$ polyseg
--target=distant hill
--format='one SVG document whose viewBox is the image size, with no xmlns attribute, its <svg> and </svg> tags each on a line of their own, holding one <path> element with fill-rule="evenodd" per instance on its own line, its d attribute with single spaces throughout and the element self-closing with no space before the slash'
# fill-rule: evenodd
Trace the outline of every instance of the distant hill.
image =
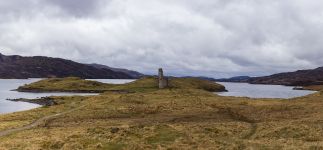
<svg viewBox="0 0 323 150">
<path fill-rule="evenodd" d="M 41 56 L 27 57 L 18 56 L 18 55 L 7 56 L 0 53 L 0 78 L 12 79 L 17 78 L 17 79 L 32 78 L 36 78 L 59 77 L 70 77 L 70 76 L 83 78 L 94 79 L 132 79 L 135 78 L 123 72 L 118 72 L 111 69 L 105 68 L 99 68 L 79 63 L 69 60 L 58 58 L 45 57 Z"/>
<path fill-rule="evenodd" d="M 310 70 L 301 70 L 294 72 L 281 73 L 263 77 L 257 77 L 249 79 L 248 82 L 252 84 L 273 84 L 280 85 L 297 86 L 316 85 L 323 85 L 323 67 L 319 67 L 321 68 L 318 68 Z"/>
<path fill-rule="evenodd" d="M 136 78 L 137 79 L 142 77 L 145 76 L 145 75 L 136 71 L 125 69 L 119 68 L 115 68 L 104 65 L 98 64 L 89 64 L 87 65 L 91 66 L 101 69 L 107 69 L 117 72 L 121 72 L 126 74 L 132 77 L 132 78 Z"/>
<path fill-rule="evenodd" d="M 209 81 L 216 81 L 216 79 L 210 77 L 202 76 L 183 76 L 179 78 L 195 78 Z"/>
<path fill-rule="evenodd" d="M 252 78 L 248 76 L 239 76 L 235 77 L 229 78 L 215 79 L 215 81 L 220 82 L 248 82 L 249 78 L 250 79 Z"/>
<path fill-rule="evenodd" d="M 217 82 L 248 82 L 248 80 L 252 77 L 246 76 L 240 76 L 229 78 L 225 78 L 217 79 L 209 77 L 201 76 L 185 76 L 180 78 L 196 78 L 204 80 L 212 81 Z"/>
<path fill-rule="evenodd" d="M 242 82 L 254 84 L 265 84 L 278 85 L 297 86 L 318 85 L 323 85 L 323 67 L 318 67 L 320 68 L 305 70 L 300 70 L 293 72 L 281 73 L 268 76 L 260 77 L 239 76 L 230 78 L 219 79 L 215 79 L 215 81 L 220 82 Z"/>
</svg>

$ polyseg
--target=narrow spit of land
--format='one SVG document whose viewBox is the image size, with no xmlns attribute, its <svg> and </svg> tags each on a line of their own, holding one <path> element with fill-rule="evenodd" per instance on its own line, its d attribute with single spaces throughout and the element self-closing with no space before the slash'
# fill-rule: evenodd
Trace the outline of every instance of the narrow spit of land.
<svg viewBox="0 0 323 150">
<path fill-rule="evenodd" d="M 247 148 L 254 149 L 318 149 L 323 148 L 323 92 L 318 92 L 308 96 L 286 100 L 278 99 L 256 99 L 218 96 L 212 92 L 225 90 L 224 86 L 211 82 L 192 78 L 182 79 L 176 78 L 170 79 L 170 87 L 162 90 L 158 89 L 157 78 L 145 78 L 123 85 L 113 85 L 86 81 L 75 78 L 66 78 L 64 79 L 49 79 L 21 87 L 20 89 L 44 91 L 87 90 L 99 90 L 104 92 L 99 95 L 82 97 L 52 97 L 56 105 L 34 109 L 29 111 L 0 115 L 0 146 L 9 149 L 243 149 Z"/>
</svg>

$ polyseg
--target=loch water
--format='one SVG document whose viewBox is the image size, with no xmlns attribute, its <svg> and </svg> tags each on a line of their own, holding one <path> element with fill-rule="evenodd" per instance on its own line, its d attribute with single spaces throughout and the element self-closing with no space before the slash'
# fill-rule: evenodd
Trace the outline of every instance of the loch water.
<svg viewBox="0 0 323 150">
<path fill-rule="evenodd" d="M 16 102 L 6 100 L 8 99 L 13 99 L 24 98 L 31 99 L 44 97 L 49 96 L 60 96 L 89 95 L 95 95 L 97 94 L 89 93 L 75 93 L 59 92 L 41 93 L 19 92 L 13 90 L 16 89 L 20 86 L 34 82 L 41 80 L 42 79 L 0 79 L 0 114 L 10 113 L 20 111 L 29 110 L 34 108 L 41 107 L 41 106 L 36 104 L 24 102 Z M 134 81 L 134 80 L 112 79 L 95 79 L 95 81 L 97 81 L 105 83 L 118 84 L 122 84 Z"/>
<path fill-rule="evenodd" d="M 95 95 L 92 93 L 69 93 L 61 92 L 41 93 L 19 92 L 13 90 L 16 89 L 20 86 L 41 80 L 42 79 L 0 79 L 0 114 L 10 113 L 14 112 L 27 110 L 39 107 L 41 107 L 40 105 L 24 102 L 16 102 L 5 100 L 7 99 L 11 99 L 26 98 L 31 99 L 49 96 L 63 96 L 86 95 Z M 276 85 L 262 85 L 242 83 L 236 83 L 220 82 L 220 84 L 224 85 L 229 92 L 222 92 L 216 93 L 223 96 L 247 97 L 254 98 L 282 98 L 286 99 L 290 98 L 299 97 L 311 94 L 316 91 L 298 90 L 293 90 L 293 87 L 284 86 Z M 123 84 L 131 82 L 136 80 L 120 79 L 88 79 L 91 80 L 98 81 L 100 82 L 114 84 Z"/>
<path fill-rule="evenodd" d="M 303 90 L 293 90 L 294 87 L 290 86 L 274 85 L 266 85 L 256 84 L 240 83 L 220 82 L 218 83 L 221 84 L 225 86 L 228 91 L 229 92 L 222 92 L 216 93 L 223 96 L 248 97 L 251 98 L 280 98 L 287 99 L 304 96 L 315 93 L 315 91 Z"/>
</svg>

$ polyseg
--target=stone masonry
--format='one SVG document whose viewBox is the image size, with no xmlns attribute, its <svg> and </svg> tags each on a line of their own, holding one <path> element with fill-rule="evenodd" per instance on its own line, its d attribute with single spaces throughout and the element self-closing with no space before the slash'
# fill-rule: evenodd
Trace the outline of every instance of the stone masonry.
<svg viewBox="0 0 323 150">
<path fill-rule="evenodd" d="M 168 87 L 168 80 L 165 76 L 164 78 L 163 70 L 161 67 L 159 70 L 158 76 L 159 88 L 162 89 Z"/>
</svg>

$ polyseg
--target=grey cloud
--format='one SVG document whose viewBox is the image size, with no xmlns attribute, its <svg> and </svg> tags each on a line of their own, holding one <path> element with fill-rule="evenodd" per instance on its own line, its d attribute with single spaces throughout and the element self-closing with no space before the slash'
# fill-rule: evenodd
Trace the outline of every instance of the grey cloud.
<svg viewBox="0 0 323 150">
<path fill-rule="evenodd" d="M 46 0 L 47 3 L 58 7 L 64 12 L 76 17 L 80 17 L 89 16 L 97 12 L 98 9 L 100 9 L 100 7 L 108 2 L 108 0 Z"/>
<path fill-rule="evenodd" d="M 0 48 L 2 53 L 9 54 L 34 55 L 44 55 L 67 58 L 87 63 L 92 62 L 101 63 L 117 67 L 124 67 L 148 73 L 153 73 L 157 67 L 164 67 L 173 75 L 205 75 L 217 77 L 237 75 L 262 75 L 279 72 L 323 66 L 323 42 L 323 20 L 323 2 L 302 0 L 274 0 L 270 1 L 248 0 L 204 0 L 198 1 L 176 0 L 71 0 L 13 0 L 0 2 Z"/>
</svg>

